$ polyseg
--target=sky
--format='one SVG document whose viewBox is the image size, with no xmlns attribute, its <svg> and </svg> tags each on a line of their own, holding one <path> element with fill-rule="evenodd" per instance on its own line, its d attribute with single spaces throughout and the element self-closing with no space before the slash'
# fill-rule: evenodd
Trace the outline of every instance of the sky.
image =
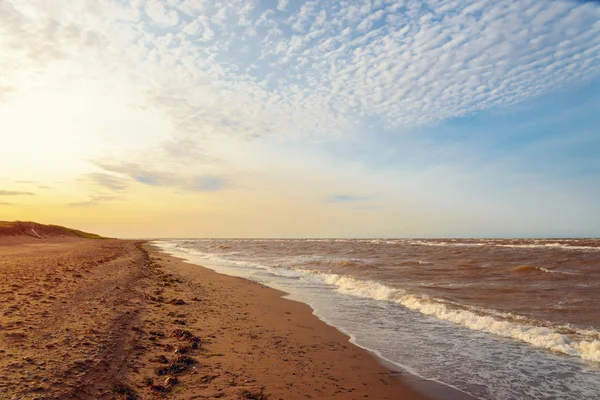
<svg viewBox="0 0 600 400">
<path fill-rule="evenodd" d="M 58 224 L 116 237 L 600 237 L 600 2 L 567 0 L 358 0 L 354 1 L 232 0 L 0 0 L 0 220 L 26 220 Z"/>
</svg>

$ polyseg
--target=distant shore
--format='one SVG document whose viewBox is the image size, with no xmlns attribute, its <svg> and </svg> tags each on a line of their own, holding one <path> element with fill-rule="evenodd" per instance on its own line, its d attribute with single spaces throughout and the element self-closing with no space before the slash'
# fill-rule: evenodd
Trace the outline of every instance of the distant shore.
<svg viewBox="0 0 600 400">
<path fill-rule="evenodd" d="M 283 293 L 248 280 L 222 275 L 164 254 L 144 242 L 117 240 L 91 240 L 69 237 L 44 239 L 8 237 L 0 240 L 0 398 L 15 399 L 33 398 L 58 399 L 168 398 L 177 399 L 223 398 L 260 399 L 425 399 L 401 373 L 387 368 L 368 352 L 348 342 L 348 337 L 319 320 L 306 305 L 281 298 Z"/>
</svg>

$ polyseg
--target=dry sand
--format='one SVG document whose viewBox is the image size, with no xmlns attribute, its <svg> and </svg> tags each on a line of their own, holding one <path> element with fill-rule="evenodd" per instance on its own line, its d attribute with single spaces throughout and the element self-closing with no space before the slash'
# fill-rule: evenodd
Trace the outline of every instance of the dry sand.
<svg viewBox="0 0 600 400">
<path fill-rule="evenodd" d="M 319 320 L 306 305 L 281 298 L 283 293 L 244 279 L 226 276 L 163 254 L 141 242 L 114 240 L 0 238 L 0 399 L 126 399 L 141 398 L 194 399 L 217 398 L 246 399 L 426 399 L 411 388 L 402 374 L 385 368 L 370 353 L 349 343 L 348 337 Z"/>
</svg>

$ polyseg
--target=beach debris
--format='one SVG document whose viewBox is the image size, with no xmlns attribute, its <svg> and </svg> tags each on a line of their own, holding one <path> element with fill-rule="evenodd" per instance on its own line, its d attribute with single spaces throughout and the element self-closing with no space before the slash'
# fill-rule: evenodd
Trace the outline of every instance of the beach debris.
<svg viewBox="0 0 600 400">
<path fill-rule="evenodd" d="M 125 400 L 136 400 L 138 397 L 134 390 L 127 386 L 121 383 L 119 383 L 114 385 L 113 390 L 116 393 L 122 395 Z"/>
<path fill-rule="evenodd" d="M 186 314 L 171 312 L 170 311 L 167 315 L 167 316 L 175 318 L 182 318 L 186 317 Z"/>
<path fill-rule="evenodd" d="M 190 343 L 191 348 L 194 349 L 198 349 L 200 344 L 201 340 L 199 337 L 192 335 L 194 334 L 190 335 L 185 334 L 184 336 L 178 338 L 181 340 L 184 340 Z"/>
<path fill-rule="evenodd" d="M 219 376 L 217 375 L 205 375 L 201 377 L 198 382 L 202 384 L 206 384 L 211 382 Z"/>
<path fill-rule="evenodd" d="M 176 305 L 184 305 L 187 303 L 184 300 L 180 299 L 174 299 L 169 303 Z"/>
<path fill-rule="evenodd" d="M 181 340 L 189 340 L 195 337 L 190 331 L 181 329 L 175 329 L 172 334 L 171 336 Z"/>
<path fill-rule="evenodd" d="M 164 384 L 166 386 L 171 386 L 175 385 L 179 383 L 179 381 L 177 377 L 169 376 L 165 379 Z"/>
<path fill-rule="evenodd" d="M 238 398 L 240 399 L 257 400 L 266 400 L 268 399 L 268 395 L 264 394 L 262 388 L 260 391 L 256 392 L 251 391 L 247 389 L 244 389 L 238 393 Z"/>
<path fill-rule="evenodd" d="M 164 351 L 168 352 L 172 352 L 174 351 L 174 347 L 173 346 L 169 344 L 164 344 L 166 345 L 162 346 Z"/>
<path fill-rule="evenodd" d="M 154 380 L 150 377 L 146 377 L 143 379 L 143 383 L 147 386 L 152 386 L 154 384 Z"/>
<path fill-rule="evenodd" d="M 157 376 L 161 376 L 169 374 L 174 374 L 174 375 L 182 373 L 186 371 L 188 367 L 187 365 L 178 363 L 173 363 L 167 367 L 158 369 L 156 371 Z"/>
<path fill-rule="evenodd" d="M 197 362 L 196 361 L 196 360 L 191 357 L 183 355 L 181 355 L 176 359 L 176 363 L 182 363 L 189 366 Z"/>
<path fill-rule="evenodd" d="M 159 295 L 155 296 L 149 295 L 145 295 L 145 297 L 151 301 L 153 301 L 159 303 L 164 303 L 165 301 L 164 297 Z"/>
<path fill-rule="evenodd" d="M 197 361 L 188 356 L 181 355 L 177 358 L 175 362 L 171 363 L 168 367 L 160 368 L 155 371 L 157 375 L 161 376 L 169 374 L 176 375 L 180 374 L 186 371 L 190 365 L 194 364 Z"/>
<path fill-rule="evenodd" d="M 155 362 L 159 363 L 168 364 L 169 362 L 169 361 L 166 356 L 162 355 L 160 355 L 156 357 L 150 359 L 151 362 Z"/>
<path fill-rule="evenodd" d="M 189 352 L 190 351 L 190 347 L 186 346 L 179 346 L 174 352 L 178 354 L 185 354 Z"/>
<path fill-rule="evenodd" d="M 150 388 L 151 391 L 160 392 L 167 392 L 170 390 L 162 385 L 151 385 Z"/>
</svg>

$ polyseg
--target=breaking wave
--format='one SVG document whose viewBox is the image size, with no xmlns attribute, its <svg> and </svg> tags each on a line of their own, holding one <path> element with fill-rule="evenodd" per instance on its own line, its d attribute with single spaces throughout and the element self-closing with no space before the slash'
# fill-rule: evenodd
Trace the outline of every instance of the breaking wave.
<svg viewBox="0 0 600 400">
<path fill-rule="evenodd" d="M 600 340 L 593 340 L 593 336 L 598 337 L 598 333 L 592 330 L 588 341 L 584 337 L 578 338 L 572 337 L 557 332 L 550 327 L 527 325 L 499 319 L 489 315 L 485 315 L 469 310 L 451 307 L 442 300 L 410 294 L 401 289 L 395 289 L 375 281 L 357 279 L 351 276 L 334 274 L 315 273 L 324 283 L 338 287 L 337 291 L 344 294 L 379 300 L 394 302 L 414 311 L 475 330 L 522 341 L 536 347 L 588 360 L 600 362 Z"/>
<path fill-rule="evenodd" d="M 411 260 L 407 261 L 403 261 L 395 263 L 391 263 L 392 266 L 415 266 L 432 265 L 433 263 L 425 261 L 415 260 L 417 261 Z"/>
<path fill-rule="evenodd" d="M 513 269 L 514 272 L 535 272 L 554 273 L 560 273 L 559 271 L 555 271 L 549 270 L 545 268 L 526 265 L 521 265 Z"/>
<path fill-rule="evenodd" d="M 513 243 L 509 244 L 495 243 L 489 240 L 484 240 L 477 242 L 466 242 L 444 241 L 409 240 L 408 243 L 413 245 L 437 247 L 495 247 L 512 248 L 535 249 L 550 249 L 573 250 L 600 251 L 600 246 L 590 246 L 556 242 L 544 243 Z"/>
</svg>

